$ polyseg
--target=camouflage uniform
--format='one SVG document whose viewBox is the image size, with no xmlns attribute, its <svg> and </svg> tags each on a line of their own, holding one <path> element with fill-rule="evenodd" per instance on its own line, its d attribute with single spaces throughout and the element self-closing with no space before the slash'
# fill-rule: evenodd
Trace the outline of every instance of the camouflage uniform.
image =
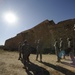
<svg viewBox="0 0 75 75">
<path fill-rule="evenodd" d="M 68 38 L 67 39 L 67 48 L 68 48 L 66 52 L 66 54 L 69 54 L 72 50 L 73 52 L 73 43 L 72 39 Z"/>
<path fill-rule="evenodd" d="M 60 47 L 60 52 L 62 51 L 66 51 L 64 49 L 64 44 L 62 38 L 60 38 L 59 49 Z M 63 54 L 63 58 L 65 59 L 65 54 Z"/>
<path fill-rule="evenodd" d="M 18 59 L 19 61 L 22 57 L 22 46 L 20 41 L 18 48 L 19 53 L 19 57 Z"/>
<path fill-rule="evenodd" d="M 31 48 L 29 44 L 28 45 L 27 41 L 25 41 L 22 46 L 22 55 L 23 53 L 22 64 L 23 62 L 24 66 L 27 66 L 27 63 L 31 62 L 29 61 L 29 57 L 31 52 Z"/>
<path fill-rule="evenodd" d="M 57 56 L 57 61 L 60 62 L 59 54 L 60 50 L 59 48 L 59 44 L 57 40 L 56 39 L 54 45 L 55 48 L 55 52 Z"/>
<path fill-rule="evenodd" d="M 40 61 L 42 61 L 42 44 L 39 39 L 37 42 L 36 51 L 37 49 L 36 54 L 36 60 L 38 60 L 38 56 L 40 55 Z"/>
<path fill-rule="evenodd" d="M 72 65 L 75 65 L 75 61 L 74 54 L 74 48 L 72 39 L 69 38 L 67 39 L 68 43 L 68 48 L 67 53 L 69 54 L 72 61 Z"/>
<path fill-rule="evenodd" d="M 63 41 L 61 37 L 60 40 L 60 44 L 59 45 L 60 51 L 63 50 Z"/>
</svg>

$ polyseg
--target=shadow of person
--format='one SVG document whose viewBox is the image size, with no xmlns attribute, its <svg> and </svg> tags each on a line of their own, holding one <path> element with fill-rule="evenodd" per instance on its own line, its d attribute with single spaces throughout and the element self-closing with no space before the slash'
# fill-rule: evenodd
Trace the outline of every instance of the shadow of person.
<svg viewBox="0 0 75 75">
<path fill-rule="evenodd" d="M 27 68 L 25 70 L 28 75 L 50 75 L 50 73 L 45 69 L 44 68 L 37 65 L 31 62 L 32 63 L 27 64 Z"/>
<path fill-rule="evenodd" d="M 58 65 L 54 65 L 46 62 L 39 62 L 41 63 L 54 69 L 61 72 L 62 73 L 66 75 L 75 75 L 75 73 L 69 70 Z"/>
<path fill-rule="evenodd" d="M 71 64 L 73 63 L 61 62 L 63 64 L 68 66 L 73 67 L 75 68 L 75 65 Z"/>
</svg>

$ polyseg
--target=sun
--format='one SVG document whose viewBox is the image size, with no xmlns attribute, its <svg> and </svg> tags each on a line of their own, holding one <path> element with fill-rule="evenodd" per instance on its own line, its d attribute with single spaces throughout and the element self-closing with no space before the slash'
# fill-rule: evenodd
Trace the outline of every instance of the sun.
<svg viewBox="0 0 75 75">
<path fill-rule="evenodd" d="M 3 19 L 8 23 L 11 24 L 16 23 L 18 18 L 16 17 L 18 16 L 14 15 L 16 14 L 10 11 L 9 12 L 5 12 L 3 15 Z"/>
</svg>

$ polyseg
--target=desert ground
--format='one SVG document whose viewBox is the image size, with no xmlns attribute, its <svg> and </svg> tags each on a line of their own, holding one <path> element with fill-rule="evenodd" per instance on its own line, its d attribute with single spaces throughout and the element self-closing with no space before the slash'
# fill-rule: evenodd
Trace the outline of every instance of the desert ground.
<svg viewBox="0 0 75 75">
<path fill-rule="evenodd" d="M 28 65 L 28 69 L 27 70 L 22 67 L 24 67 L 22 63 L 20 63 L 22 62 L 18 60 L 18 52 L 10 52 L 2 50 L 0 50 L 0 75 L 75 75 L 75 66 L 70 64 L 72 63 L 72 62 L 69 56 L 66 56 L 66 59 L 62 59 L 60 63 L 58 63 L 56 62 L 57 58 L 56 60 L 56 55 L 50 54 L 43 54 L 43 57 L 42 62 L 37 61 L 35 60 L 36 58 L 36 54 L 32 54 L 30 55 L 30 59 L 31 63 Z"/>
</svg>

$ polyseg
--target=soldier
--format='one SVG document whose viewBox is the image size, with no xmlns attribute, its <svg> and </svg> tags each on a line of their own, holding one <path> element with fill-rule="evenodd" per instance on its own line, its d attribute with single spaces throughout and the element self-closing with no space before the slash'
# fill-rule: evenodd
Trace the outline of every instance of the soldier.
<svg viewBox="0 0 75 75">
<path fill-rule="evenodd" d="M 60 52 L 63 52 L 62 55 L 65 60 L 65 56 L 64 45 L 63 40 L 64 39 L 60 38 L 59 49 L 60 47 Z"/>
<path fill-rule="evenodd" d="M 22 51 L 23 57 L 22 61 L 24 65 L 24 67 L 28 65 L 26 64 L 30 62 L 29 60 L 29 57 L 31 53 L 31 48 L 27 41 L 28 40 L 25 40 L 22 46 Z"/>
<path fill-rule="evenodd" d="M 73 42 L 71 38 L 67 38 L 67 54 L 69 54 L 73 49 Z"/>
<path fill-rule="evenodd" d="M 57 56 L 57 62 L 60 62 L 61 57 L 60 59 L 59 55 L 60 49 L 59 48 L 59 44 L 56 38 L 54 45 L 55 49 L 55 52 Z"/>
<path fill-rule="evenodd" d="M 37 42 L 36 51 L 37 49 L 36 54 L 36 62 L 38 59 L 39 54 L 40 56 L 40 60 L 42 63 L 42 49 L 41 51 L 42 47 L 42 43 L 40 42 L 40 38 Z"/>
<path fill-rule="evenodd" d="M 67 53 L 69 54 L 72 61 L 72 65 L 75 65 L 75 60 L 74 56 L 74 52 L 73 48 L 74 50 L 73 46 L 73 42 L 71 38 L 69 38 L 67 39 L 68 43 L 68 48 Z"/>
<path fill-rule="evenodd" d="M 22 45 L 20 41 L 19 44 L 18 49 L 19 53 L 19 57 L 18 60 L 21 60 L 22 56 L 21 53 L 22 55 Z"/>
<path fill-rule="evenodd" d="M 60 38 L 60 42 L 59 45 L 60 51 L 63 50 L 63 42 L 62 38 Z"/>
<path fill-rule="evenodd" d="M 73 49 L 70 53 L 70 57 L 72 61 L 72 63 L 70 64 L 75 65 L 75 59 Z"/>
</svg>

